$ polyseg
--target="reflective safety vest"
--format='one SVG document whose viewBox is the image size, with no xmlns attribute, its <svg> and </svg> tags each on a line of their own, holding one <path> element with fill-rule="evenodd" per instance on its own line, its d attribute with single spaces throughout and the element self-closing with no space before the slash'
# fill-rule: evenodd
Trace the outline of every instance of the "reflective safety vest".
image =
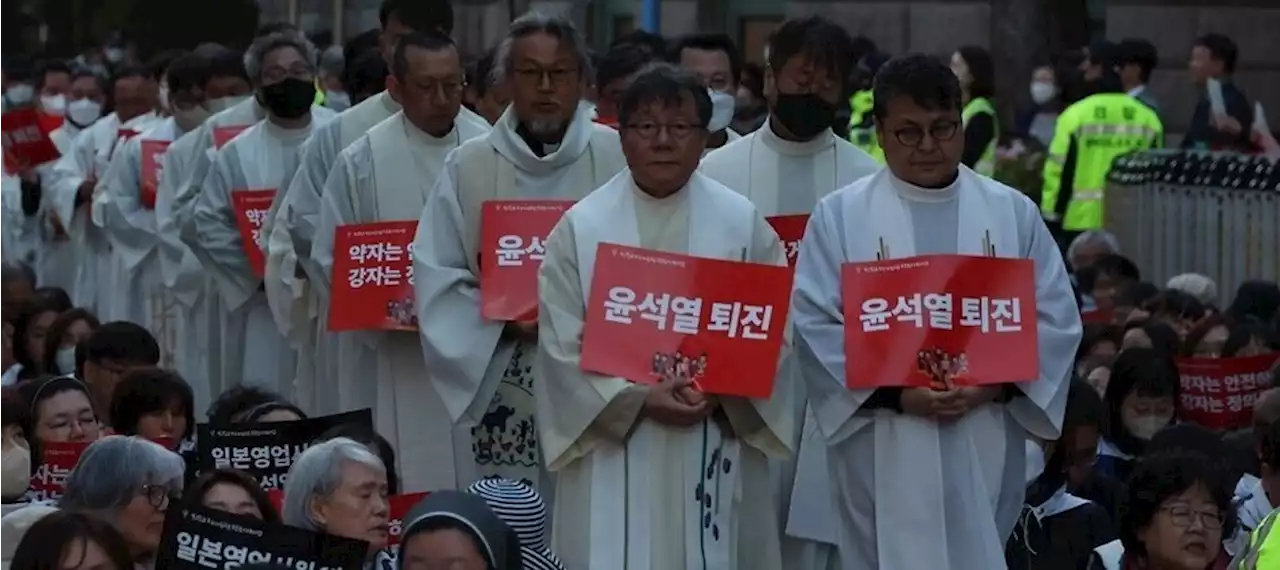
<svg viewBox="0 0 1280 570">
<path fill-rule="evenodd" d="M 1124 93 L 1100 93 L 1088 97 L 1068 107 L 1059 117 L 1043 170 L 1043 184 L 1040 204 L 1042 215 L 1046 220 L 1060 222 L 1063 230 L 1082 231 L 1102 228 L 1103 200 L 1106 181 L 1113 162 L 1117 157 L 1133 152 L 1159 148 L 1163 143 L 1163 126 L 1157 114 L 1138 100 Z"/>
<path fill-rule="evenodd" d="M 874 126 L 873 115 L 874 102 L 872 90 L 862 90 L 855 93 L 850 99 L 851 117 L 850 117 L 848 138 L 851 143 L 868 154 L 880 164 L 885 164 L 884 151 L 878 143 Z"/>
<path fill-rule="evenodd" d="M 973 170 L 983 175 L 990 177 L 994 175 L 996 150 L 999 134 L 998 120 L 995 109 L 988 99 L 979 97 L 971 100 L 962 111 L 962 120 L 966 126 L 974 115 L 983 113 L 988 114 L 992 117 L 993 125 L 993 134 L 991 140 L 975 164 Z"/>
<path fill-rule="evenodd" d="M 1242 551 L 1238 554 L 1229 567 L 1229 570 L 1275 570 L 1280 569 L 1280 526 L 1277 522 L 1280 518 L 1280 508 L 1273 511 L 1259 523 L 1258 527 L 1251 533 L 1248 543 Z"/>
<path fill-rule="evenodd" d="M 318 77 L 314 80 L 315 90 L 314 105 L 319 106 L 323 106 L 325 102 L 325 92 L 320 83 Z"/>
</svg>

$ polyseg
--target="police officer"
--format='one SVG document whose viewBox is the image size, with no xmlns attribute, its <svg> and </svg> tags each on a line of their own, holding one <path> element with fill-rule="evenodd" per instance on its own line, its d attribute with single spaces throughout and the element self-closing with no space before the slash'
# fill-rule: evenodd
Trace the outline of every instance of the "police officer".
<svg viewBox="0 0 1280 570">
<path fill-rule="evenodd" d="M 848 140 L 881 164 L 885 163 L 884 153 L 876 138 L 873 116 L 874 101 L 872 88 L 874 75 L 881 65 L 888 59 L 885 55 L 872 51 L 863 57 L 856 69 L 853 83 L 855 91 L 849 100 L 850 112 Z"/>
</svg>

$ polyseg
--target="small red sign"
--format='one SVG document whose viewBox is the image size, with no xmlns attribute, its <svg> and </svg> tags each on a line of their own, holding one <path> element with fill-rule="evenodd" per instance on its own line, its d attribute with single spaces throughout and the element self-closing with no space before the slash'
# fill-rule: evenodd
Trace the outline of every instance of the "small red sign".
<svg viewBox="0 0 1280 570">
<path fill-rule="evenodd" d="M 172 141 L 154 140 L 142 140 L 141 144 L 140 187 L 140 200 L 143 206 L 149 210 L 154 209 L 163 166 L 163 156 Z"/>
<path fill-rule="evenodd" d="M 335 230 L 331 284 L 329 331 L 378 330 L 417 330 L 418 324 L 414 301 L 412 250 L 417 224 L 417 220 L 344 225 Z"/>
<path fill-rule="evenodd" d="M 1191 358 L 1179 359 L 1180 385 L 1178 408 L 1178 418 L 1215 430 L 1234 430 L 1251 425 L 1255 401 L 1260 393 L 1269 388 L 1273 368 L 1280 363 L 1280 353 L 1269 353 L 1264 355 L 1230 358 Z"/>
<path fill-rule="evenodd" d="M 389 505 L 388 514 L 389 519 L 388 538 L 387 546 L 394 546 L 398 544 L 403 530 L 404 520 L 410 510 L 425 498 L 430 493 L 424 492 L 391 495 L 387 499 Z M 271 503 L 278 513 L 282 511 L 284 500 L 284 492 L 279 489 L 268 489 L 266 493 Z"/>
<path fill-rule="evenodd" d="M 481 239 L 480 256 L 482 317 L 497 321 L 531 321 L 537 318 L 537 273 L 545 254 L 545 241 L 564 213 L 573 205 L 573 201 L 557 200 L 505 200 L 484 202 L 481 215 Z"/>
<path fill-rule="evenodd" d="M 695 257 L 602 243 L 597 251 L 583 333 L 581 369 L 621 377 L 634 382 L 652 384 L 668 379 L 690 379 L 701 392 L 766 399 L 772 392 L 790 304 L 792 270 L 787 267 Z"/>
<path fill-rule="evenodd" d="M 237 125 L 235 126 L 227 126 L 215 127 L 213 130 L 213 138 L 215 149 L 220 149 L 237 136 L 243 131 L 247 129 L 250 125 Z"/>
<path fill-rule="evenodd" d="M 41 116 L 35 108 L 24 108 L 5 113 L 0 117 L 3 145 L 7 168 L 16 173 L 22 169 L 34 167 L 57 159 L 61 156 L 56 146 L 42 127 Z"/>
<path fill-rule="evenodd" d="M 1032 260 L 952 255 L 933 255 L 894 260 L 845 264 L 842 268 L 842 284 L 847 386 L 853 390 L 887 386 L 930 387 L 940 390 L 966 386 L 1031 381 L 1039 378 L 1034 266 Z"/>
<path fill-rule="evenodd" d="M 42 458 L 36 472 L 31 478 L 27 498 L 32 501 L 41 501 L 57 499 L 62 495 L 66 478 L 75 466 L 83 452 L 92 442 L 85 441 L 81 442 L 41 442 Z"/>
<path fill-rule="evenodd" d="M 795 267 L 798 260 L 799 247 L 804 235 L 809 217 L 808 213 L 807 214 L 783 215 L 769 217 L 767 220 L 778 235 L 785 249 L 789 266 Z"/>
<path fill-rule="evenodd" d="M 255 276 L 261 278 L 265 272 L 265 256 L 263 249 L 266 237 L 261 231 L 277 191 L 273 189 L 261 189 L 259 190 L 233 190 L 231 194 L 238 229 L 241 237 L 243 249 Z"/>
</svg>

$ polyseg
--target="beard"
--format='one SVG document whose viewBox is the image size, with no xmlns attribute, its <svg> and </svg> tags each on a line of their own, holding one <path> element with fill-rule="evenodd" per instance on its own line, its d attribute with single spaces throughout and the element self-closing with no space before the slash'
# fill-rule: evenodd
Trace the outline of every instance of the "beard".
<svg viewBox="0 0 1280 570">
<path fill-rule="evenodd" d="M 565 129 L 566 121 L 558 119 L 535 119 L 524 123 L 530 133 L 537 137 L 551 137 L 559 134 Z"/>
</svg>

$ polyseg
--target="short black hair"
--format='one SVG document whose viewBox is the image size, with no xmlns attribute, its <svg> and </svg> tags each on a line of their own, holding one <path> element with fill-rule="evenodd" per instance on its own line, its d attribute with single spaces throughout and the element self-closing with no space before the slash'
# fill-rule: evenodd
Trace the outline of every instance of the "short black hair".
<svg viewBox="0 0 1280 570">
<path fill-rule="evenodd" d="M 1113 364 L 1110 378 L 1104 396 L 1104 403 L 1107 409 L 1102 426 L 1103 435 L 1123 451 L 1132 455 L 1140 453 L 1145 444 L 1129 432 L 1123 421 L 1122 410 L 1125 399 L 1131 392 L 1143 397 L 1163 398 L 1167 397 L 1177 401 L 1180 378 L 1173 356 L 1155 349 L 1143 348 L 1129 348 L 1120 353 Z"/>
<path fill-rule="evenodd" d="M 37 71 L 35 75 L 35 88 L 37 91 L 43 88 L 48 74 L 53 73 L 64 73 L 71 77 L 72 70 L 66 62 L 61 60 L 45 60 L 37 63 Z"/>
<path fill-rule="evenodd" d="M 1207 48 L 1212 58 L 1221 62 L 1226 73 L 1234 73 L 1238 58 L 1238 48 L 1235 42 L 1226 35 L 1217 33 L 1209 33 L 1198 37 L 1192 45 Z"/>
<path fill-rule="evenodd" d="M 100 547 L 114 568 L 131 568 L 134 561 L 127 542 L 118 530 L 99 515 L 69 510 L 58 510 L 40 518 L 31 525 L 17 545 L 12 555 L 12 568 L 30 569 L 59 568 L 74 545 L 84 545 L 91 541 Z"/>
<path fill-rule="evenodd" d="M 972 81 L 969 90 L 970 98 L 989 98 L 995 96 L 995 79 L 994 64 L 990 52 L 984 48 L 974 45 L 967 45 L 959 48 L 958 52 L 967 65 Z"/>
<path fill-rule="evenodd" d="M 18 384 L 17 389 L 28 412 L 24 419 L 26 423 L 21 426 L 29 441 L 39 440 L 36 436 L 36 427 L 42 420 L 38 416 L 39 406 L 42 402 L 59 394 L 72 391 L 84 394 L 92 409 L 95 404 L 86 384 L 71 376 L 60 376 L 44 375 L 32 380 L 22 382 Z M 104 419 L 101 411 L 94 409 L 95 417 L 100 421 Z"/>
<path fill-rule="evenodd" d="M 189 384 L 175 372 L 159 368 L 147 367 L 132 369 L 125 373 L 113 391 L 108 415 L 112 428 L 121 435 L 137 435 L 137 427 L 140 419 L 146 415 L 167 410 L 177 403 L 187 419 L 186 430 L 179 438 L 184 440 L 190 437 L 195 427 L 195 417 L 193 392 Z"/>
<path fill-rule="evenodd" d="M 1103 343 L 1113 343 L 1118 349 L 1123 339 L 1123 331 L 1114 326 L 1102 323 L 1084 324 L 1082 339 L 1076 354 L 1076 359 L 1080 360 L 1086 357 L 1097 346 Z"/>
<path fill-rule="evenodd" d="M 1183 291 L 1175 289 L 1166 289 L 1144 304 L 1143 308 L 1153 316 L 1161 316 L 1194 321 L 1201 319 L 1206 314 L 1206 307 L 1199 299 Z"/>
<path fill-rule="evenodd" d="M 149 80 L 153 80 L 151 70 L 144 66 L 140 65 L 131 65 L 117 69 L 111 79 L 112 90 L 118 82 L 124 79 L 133 78 L 139 78 Z"/>
<path fill-rule="evenodd" d="M 208 423 L 213 426 L 224 426 L 241 421 L 244 413 L 262 404 L 273 402 L 285 402 L 284 397 L 267 389 L 252 385 L 239 384 L 229 388 L 217 397 L 207 410 Z"/>
<path fill-rule="evenodd" d="M 1260 449 L 1260 458 L 1261 462 L 1269 466 L 1274 470 L 1280 470 L 1280 421 L 1272 422 L 1262 435 Z"/>
<path fill-rule="evenodd" d="M 75 71 L 72 76 L 72 83 L 83 78 L 92 78 L 100 90 L 105 94 L 108 88 L 108 84 L 106 79 L 104 76 L 89 69 L 81 69 Z"/>
<path fill-rule="evenodd" d="M 102 325 L 85 342 L 85 362 L 99 363 L 108 360 L 116 361 L 121 364 L 140 366 L 155 366 L 160 361 L 160 348 L 154 336 L 144 327 L 135 323 L 126 321 L 114 321 Z"/>
<path fill-rule="evenodd" d="M 184 503 L 189 506 L 204 508 L 204 498 L 214 486 L 221 484 L 233 485 L 242 488 L 251 498 L 261 513 L 264 521 L 270 524 L 278 524 L 281 518 L 274 504 L 266 493 L 258 483 L 251 475 L 239 470 L 223 468 L 205 472 L 200 475 L 195 481 L 185 486 Z"/>
<path fill-rule="evenodd" d="M 374 51 L 380 53 L 380 40 L 381 32 L 377 29 L 372 29 L 349 39 L 343 46 L 343 58 L 345 62 L 350 62 L 354 61 L 364 54 L 370 51 Z M 352 91 L 348 86 L 347 91 Z"/>
<path fill-rule="evenodd" d="M 3 418 L 3 426 L 7 427 L 16 425 L 21 432 L 20 436 L 26 440 L 32 459 L 30 466 L 30 474 L 34 476 L 42 462 L 42 448 L 39 440 L 34 433 L 26 430 L 34 429 L 33 417 L 35 411 L 18 388 L 6 386 L 0 392 L 0 414 Z M 8 500 L 14 497 L 3 497 Z"/>
<path fill-rule="evenodd" d="M 1141 273 L 1136 264 L 1126 256 L 1115 253 L 1101 255 L 1092 266 L 1097 268 L 1100 273 L 1105 274 L 1114 278 L 1119 278 L 1134 281 L 1141 281 Z"/>
<path fill-rule="evenodd" d="M 667 63 L 655 63 L 643 69 L 637 74 L 622 95 L 618 104 L 619 128 L 625 130 L 630 120 L 631 115 L 647 104 L 658 102 L 671 106 L 679 106 L 687 95 L 691 96 L 698 116 L 698 127 L 705 128 L 709 123 L 712 112 L 712 104 L 705 87 L 699 79 L 692 73 Z"/>
<path fill-rule="evenodd" d="M 154 56 L 146 62 L 146 67 L 149 69 L 152 79 L 158 82 L 164 77 L 170 65 L 176 60 L 189 52 L 185 50 L 172 49 L 164 51 Z"/>
<path fill-rule="evenodd" d="M 1134 329 L 1140 329 L 1151 341 L 1152 349 L 1171 358 L 1175 358 L 1181 354 L 1182 341 L 1177 332 L 1169 325 L 1163 322 L 1148 320 L 1132 320 L 1125 325 L 1125 332 Z"/>
<path fill-rule="evenodd" d="M 49 300 L 43 300 L 35 298 L 18 306 L 16 316 L 13 321 L 13 330 L 12 355 L 15 361 L 22 366 L 20 373 L 20 378 L 33 378 L 44 370 L 36 361 L 36 358 L 44 355 L 29 353 L 27 345 L 27 338 L 33 325 L 39 317 L 48 313 L 61 314 L 59 307 Z"/>
<path fill-rule="evenodd" d="M 275 21 L 262 24 L 255 30 L 254 38 L 259 38 L 278 33 L 287 33 L 300 34 L 300 29 L 295 25 L 289 22 L 283 21 Z"/>
<path fill-rule="evenodd" d="M 1221 356 L 1225 358 L 1235 357 L 1240 351 L 1256 340 L 1269 352 L 1280 351 L 1280 333 L 1268 324 L 1250 319 L 1242 322 L 1233 323 L 1229 327 L 1229 335 L 1222 347 Z"/>
<path fill-rule="evenodd" d="M 403 81 L 409 71 L 409 63 L 407 59 L 407 52 L 409 48 L 414 47 L 432 52 L 440 51 L 456 47 L 454 40 L 448 35 L 437 30 L 428 29 L 416 31 L 406 34 L 399 38 L 394 49 L 392 68 L 393 75 L 399 80 Z"/>
<path fill-rule="evenodd" d="M 661 60 L 660 56 L 644 46 L 628 43 L 623 43 L 611 47 L 601 58 L 597 68 L 595 82 L 597 88 L 602 90 L 609 84 L 617 80 L 629 78 L 650 64 Z"/>
<path fill-rule="evenodd" d="M 1154 297 L 1159 294 L 1159 289 L 1154 283 L 1143 281 L 1135 281 L 1122 286 L 1116 295 L 1115 302 L 1116 306 L 1136 307 L 1140 307 Z M 1136 272 L 1136 265 L 1134 269 Z"/>
<path fill-rule="evenodd" d="M 61 370 L 57 360 L 57 354 L 61 347 L 62 338 L 69 329 L 77 322 L 84 321 L 89 325 L 91 329 L 97 329 L 101 324 L 94 314 L 85 308 L 74 308 L 60 314 L 51 324 L 47 331 L 43 353 L 44 371 L 51 374 L 75 374 L 77 370 Z"/>
<path fill-rule="evenodd" d="M 171 93 L 190 91 L 194 89 L 203 89 L 209 79 L 210 59 L 198 52 L 192 51 L 177 58 L 170 63 L 165 73 L 166 85 Z"/>
<path fill-rule="evenodd" d="M 383 0 L 379 10 L 379 20 L 381 27 L 385 29 L 391 17 L 395 17 L 402 25 L 419 32 L 433 30 L 446 34 L 451 34 L 454 26 L 454 11 L 450 0 Z"/>
<path fill-rule="evenodd" d="M 375 94 L 383 90 L 388 72 L 385 60 L 377 50 L 368 50 L 357 57 L 344 66 L 343 88 L 352 96 L 353 105 L 361 101 L 360 97 Z"/>
<path fill-rule="evenodd" d="M 1121 41 L 1118 46 L 1118 64 L 1122 66 L 1131 64 L 1139 66 L 1141 79 L 1144 83 L 1149 81 L 1152 72 L 1158 64 L 1158 53 L 1156 47 L 1150 42 L 1144 39 L 1136 38 L 1129 38 Z"/>
<path fill-rule="evenodd" d="M 1232 536 L 1236 522 L 1235 509 L 1232 503 L 1232 484 L 1221 470 L 1200 452 L 1178 450 L 1153 454 L 1139 460 L 1127 482 L 1127 492 L 1122 494 L 1118 506 L 1119 537 L 1127 554 L 1145 561 L 1147 553 L 1138 533 L 1150 526 L 1159 512 L 1164 502 L 1198 485 L 1204 486 L 1223 517 L 1222 538 Z"/>
<path fill-rule="evenodd" d="M 639 47 L 648 51 L 656 58 L 663 58 L 668 50 L 666 38 L 659 34 L 640 29 L 637 29 L 617 37 L 609 45 L 610 50 L 618 46 L 627 45 Z"/>
<path fill-rule="evenodd" d="M 388 492 L 393 495 L 399 493 L 399 481 L 396 469 L 396 452 L 388 440 L 371 427 L 354 423 L 345 423 L 333 427 L 321 434 L 312 444 L 319 443 L 341 437 L 347 438 L 367 446 L 378 455 L 386 468 L 387 474 Z"/>
<path fill-rule="evenodd" d="M 780 71 L 789 60 L 797 56 L 802 56 L 809 60 L 816 66 L 824 67 L 841 81 L 842 85 L 850 79 L 856 62 L 853 56 L 853 42 L 845 28 L 827 18 L 820 16 L 811 16 L 803 19 L 790 19 L 781 24 L 770 36 L 767 43 L 767 64 L 775 73 Z"/>
<path fill-rule="evenodd" d="M 958 79 L 949 67 L 934 57 L 919 53 L 911 53 L 892 58 L 882 66 L 876 74 L 873 87 L 874 115 L 878 121 L 887 117 L 887 109 L 891 100 L 900 96 L 908 97 L 919 106 L 933 110 L 961 110 L 963 97 Z"/>
<path fill-rule="evenodd" d="M 244 61 L 243 53 L 227 48 L 215 51 L 212 55 L 208 56 L 208 70 L 207 79 L 222 77 L 235 77 L 250 81 Z"/>
<path fill-rule="evenodd" d="M 692 49 L 706 51 L 717 51 L 725 53 L 729 60 L 733 84 L 737 85 L 743 66 L 742 56 L 735 42 L 727 34 L 719 33 L 703 33 L 682 36 L 674 42 L 669 58 L 673 64 L 680 64 L 684 49 Z"/>
<path fill-rule="evenodd" d="M 496 54 L 494 49 L 490 49 L 480 58 L 475 61 L 468 70 L 468 84 L 472 87 L 477 97 L 484 97 L 493 86 L 493 82 L 492 73 Z"/>
<path fill-rule="evenodd" d="M 60 287 L 52 286 L 37 287 L 34 291 L 34 297 L 39 300 L 48 302 L 52 306 L 60 313 L 69 310 L 74 306 L 70 297 L 66 290 Z"/>
<path fill-rule="evenodd" d="M 1119 50 L 1116 44 L 1109 41 L 1100 40 L 1091 43 L 1087 47 L 1087 59 L 1090 64 L 1101 66 L 1105 73 L 1110 72 L 1118 64 Z"/>
</svg>

